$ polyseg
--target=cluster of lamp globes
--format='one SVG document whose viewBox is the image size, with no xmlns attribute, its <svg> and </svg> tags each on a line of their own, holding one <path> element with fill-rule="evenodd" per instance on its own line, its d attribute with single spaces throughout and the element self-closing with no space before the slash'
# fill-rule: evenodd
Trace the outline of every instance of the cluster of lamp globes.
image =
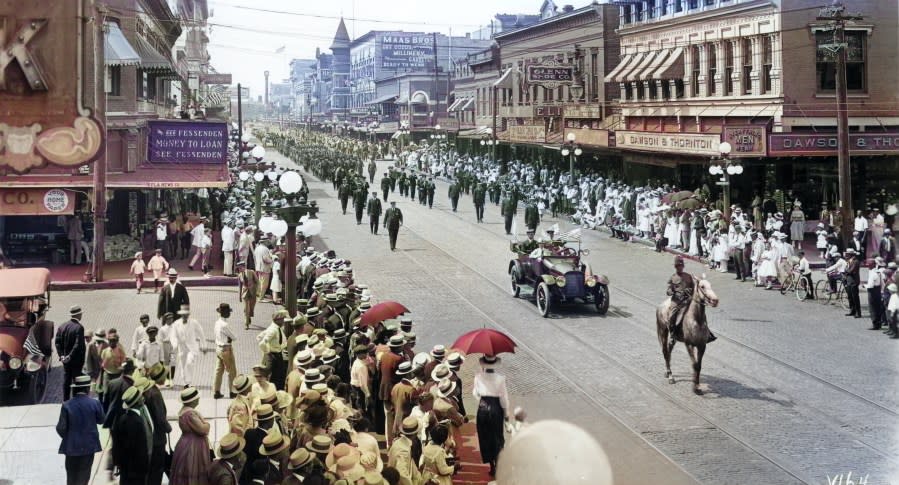
<svg viewBox="0 0 899 485">
<path fill-rule="evenodd" d="M 279 189 L 285 194 L 290 195 L 299 193 L 303 189 L 304 182 L 300 174 L 294 171 L 287 171 L 278 176 L 277 172 L 271 171 L 265 172 L 271 181 L 277 180 Z M 258 225 L 260 230 L 265 233 L 271 233 L 278 237 L 283 237 L 289 230 L 287 222 L 269 215 L 266 215 L 260 218 Z M 304 215 L 300 219 L 296 231 L 307 236 L 315 236 L 321 233 L 322 227 L 321 220 Z"/>
<path fill-rule="evenodd" d="M 564 146 L 561 150 L 562 156 L 569 156 L 572 152 L 576 156 L 581 156 L 583 150 L 579 146 L 575 146 L 573 150 L 567 146 Z M 567 142 L 572 144 L 575 142 L 576 136 L 574 133 L 569 132 L 566 137 Z"/>
<path fill-rule="evenodd" d="M 730 142 L 722 142 L 719 146 L 719 150 L 726 163 L 726 167 L 723 166 L 713 161 L 708 170 L 710 175 L 723 175 L 725 172 L 729 175 L 739 175 L 743 173 L 744 169 L 741 165 L 726 159 L 727 155 L 731 154 L 732 148 Z"/>
</svg>

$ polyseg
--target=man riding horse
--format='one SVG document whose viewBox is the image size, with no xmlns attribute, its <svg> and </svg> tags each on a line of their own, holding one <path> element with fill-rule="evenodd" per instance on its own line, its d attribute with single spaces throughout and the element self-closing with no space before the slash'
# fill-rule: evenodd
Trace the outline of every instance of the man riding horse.
<svg viewBox="0 0 899 485">
<path fill-rule="evenodd" d="M 688 307 L 695 291 L 695 282 L 692 275 L 683 271 L 684 267 L 684 259 L 680 256 L 676 256 L 674 260 L 675 274 L 669 279 L 668 284 L 667 295 L 671 297 L 671 301 L 674 307 L 670 313 L 670 317 L 668 322 L 669 338 L 671 342 L 675 342 L 675 337 L 676 329 L 681 325 L 686 308 Z M 707 342 L 711 342 L 717 339 L 709 330 L 709 337 Z"/>
</svg>

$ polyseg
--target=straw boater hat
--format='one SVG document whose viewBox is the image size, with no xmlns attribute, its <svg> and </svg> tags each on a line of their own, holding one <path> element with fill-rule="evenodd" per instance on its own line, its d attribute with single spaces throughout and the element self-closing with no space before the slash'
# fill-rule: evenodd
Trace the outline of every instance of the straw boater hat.
<svg viewBox="0 0 899 485">
<path fill-rule="evenodd" d="M 294 361 L 296 366 L 305 368 L 310 365 L 315 361 L 315 357 L 313 353 L 308 349 L 304 349 L 296 354 Z"/>
<path fill-rule="evenodd" d="M 139 375 L 134 378 L 133 386 L 139 389 L 143 394 L 156 383 L 154 381 Z"/>
<path fill-rule="evenodd" d="M 315 454 L 328 454 L 331 450 L 333 445 L 333 441 L 331 437 L 326 435 L 315 435 L 313 439 L 306 443 L 306 449 Z"/>
<path fill-rule="evenodd" d="M 75 317 L 73 316 L 81 315 L 83 312 L 80 306 L 78 305 L 74 305 L 70 307 L 69 311 L 69 315 Z"/>
<path fill-rule="evenodd" d="M 438 384 L 436 390 L 437 394 L 441 397 L 446 398 L 452 395 L 456 387 L 456 383 L 450 379 L 442 379 Z"/>
<path fill-rule="evenodd" d="M 320 401 L 321 401 L 321 395 L 316 391 L 312 390 L 308 390 L 301 395 L 300 398 L 295 401 L 296 407 L 300 410 L 305 410 L 310 406 Z"/>
<path fill-rule="evenodd" d="M 316 317 L 321 313 L 319 308 L 315 306 L 313 306 L 306 310 L 306 315 L 307 319 L 310 319 Z"/>
<path fill-rule="evenodd" d="M 281 453 L 289 447 L 289 441 L 284 437 L 282 435 L 278 426 L 273 426 L 268 432 L 264 438 L 262 443 L 259 448 L 259 453 L 263 456 L 272 456 Z"/>
<path fill-rule="evenodd" d="M 257 421 L 266 421 L 274 418 L 275 414 L 273 408 L 270 404 L 261 404 L 256 407 L 256 417 Z"/>
<path fill-rule="evenodd" d="M 177 277 L 178 275 L 178 273 L 176 269 L 174 268 L 170 268 L 167 273 L 168 276 L 171 277 Z"/>
<path fill-rule="evenodd" d="M 321 373 L 318 368 L 307 369 L 305 373 L 304 380 L 308 387 L 311 387 L 308 385 L 318 383 L 324 381 L 324 377 Z"/>
<path fill-rule="evenodd" d="M 186 315 L 190 314 L 190 306 L 187 304 L 183 304 L 182 306 L 181 304 L 179 311 L 176 313 L 179 315 Z"/>
<path fill-rule="evenodd" d="M 233 433 L 229 433 L 221 438 L 216 453 L 219 458 L 225 460 L 239 455 L 243 450 L 246 444 L 245 439 Z"/>
<path fill-rule="evenodd" d="M 405 362 L 400 363 L 395 372 L 396 376 L 405 376 L 411 373 L 413 369 L 412 363 L 408 361 L 403 361 Z"/>
<path fill-rule="evenodd" d="M 339 357 L 334 349 L 326 349 L 322 354 L 321 359 L 323 364 L 329 365 L 337 361 Z"/>
<path fill-rule="evenodd" d="M 329 394 L 331 390 L 325 382 L 320 382 L 312 385 L 310 389 L 317 392 L 325 399 Z"/>
<path fill-rule="evenodd" d="M 272 388 L 271 388 L 259 397 L 261 404 L 268 404 L 274 407 L 277 405 L 278 399 L 276 391 Z"/>
<path fill-rule="evenodd" d="M 388 346 L 392 349 L 402 348 L 405 344 L 405 339 L 400 335 L 395 335 L 390 338 L 388 342 Z"/>
<path fill-rule="evenodd" d="M 233 381 L 234 392 L 238 394 L 242 394 L 247 391 L 251 390 L 252 383 L 249 378 L 249 377 L 243 374 L 239 374 Z"/>
<path fill-rule="evenodd" d="M 360 457 L 361 459 L 361 452 L 355 447 L 347 443 L 342 443 L 335 445 L 324 461 L 327 469 L 332 470 L 340 459 L 347 457 L 352 457 L 357 464 Z"/>
<path fill-rule="evenodd" d="M 290 471 L 297 471 L 310 463 L 315 459 L 314 455 L 304 448 L 299 448 L 290 455 L 288 467 Z"/>
<path fill-rule="evenodd" d="M 199 401 L 200 397 L 199 391 L 194 387 L 190 387 L 181 391 L 180 396 L 181 403 L 185 405 L 193 403 Z"/>
<path fill-rule="evenodd" d="M 435 381 L 435 382 L 439 382 L 450 377 L 453 373 L 449 366 L 445 364 L 439 364 L 435 366 L 431 373 L 431 379 Z"/>
<path fill-rule="evenodd" d="M 500 363 L 501 361 L 500 357 L 495 356 L 483 355 L 479 360 L 480 364 L 485 367 L 492 367 Z"/>
<path fill-rule="evenodd" d="M 264 377 L 268 378 L 270 375 L 270 370 L 267 368 L 261 365 L 257 365 L 252 368 L 254 377 Z"/>
<path fill-rule="evenodd" d="M 90 387 L 92 383 L 90 376 L 86 375 L 82 375 L 76 377 L 73 382 L 70 386 L 74 390 L 81 388 Z"/>
<path fill-rule="evenodd" d="M 402 422 L 402 426 L 400 430 L 400 433 L 407 436 L 412 436 L 416 435 L 420 432 L 421 422 L 416 418 L 411 416 L 406 418 Z"/>
<path fill-rule="evenodd" d="M 293 403 L 293 396 L 287 392 L 282 390 L 276 391 L 277 401 L 277 405 L 278 409 L 288 409 Z"/>
<path fill-rule="evenodd" d="M 134 386 L 132 386 L 125 391 L 122 396 L 122 407 L 125 409 L 131 409 L 136 406 L 141 400 L 143 394 L 141 390 Z"/>
<path fill-rule="evenodd" d="M 444 345 L 435 345 L 429 354 L 436 360 L 441 361 L 446 355 L 446 350 Z"/>
<path fill-rule="evenodd" d="M 459 353 L 456 352 L 449 354 L 446 360 L 447 365 L 454 371 L 459 370 L 464 362 L 464 357 Z"/>
</svg>

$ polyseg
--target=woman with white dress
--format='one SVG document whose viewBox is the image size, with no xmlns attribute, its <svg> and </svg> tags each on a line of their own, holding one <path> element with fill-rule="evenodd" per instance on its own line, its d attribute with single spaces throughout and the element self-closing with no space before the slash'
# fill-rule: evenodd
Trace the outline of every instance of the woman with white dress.
<svg viewBox="0 0 899 485">
<path fill-rule="evenodd" d="M 777 252 L 771 246 L 770 242 L 766 242 L 765 249 L 762 253 L 761 260 L 757 274 L 757 282 L 759 285 L 764 284 L 769 291 L 773 287 L 771 282 L 777 275 L 777 270 L 776 261 L 778 258 Z"/>
<path fill-rule="evenodd" d="M 715 239 L 715 244 L 712 250 L 712 255 L 718 271 L 723 273 L 727 271 L 727 262 L 729 258 L 728 251 L 728 247 L 727 234 L 719 231 Z"/>
<path fill-rule="evenodd" d="M 273 258 L 272 269 L 272 273 L 270 287 L 274 304 L 281 304 L 280 294 L 282 290 L 281 277 L 281 265 L 279 255 L 275 255 Z"/>
<path fill-rule="evenodd" d="M 665 232 L 665 236 L 668 240 L 668 246 L 672 248 L 678 248 L 680 245 L 680 238 L 678 222 L 678 217 L 672 210 L 668 215 Z"/>
<path fill-rule="evenodd" d="M 827 234 L 828 234 L 824 224 L 822 223 L 818 223 L 816 231 L 816 247 L 819 252 L 819 258 L 823 260 L 828 247 Z"/>
</svg>

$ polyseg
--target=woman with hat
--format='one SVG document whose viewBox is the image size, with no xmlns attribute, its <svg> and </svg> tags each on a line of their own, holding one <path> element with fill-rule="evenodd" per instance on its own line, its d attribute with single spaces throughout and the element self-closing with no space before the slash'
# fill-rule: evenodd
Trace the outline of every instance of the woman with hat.
<svg viewBox="0 0 899 485">
<path fill-rule="evenodd" d="M 478 435 L 479 447 L 483 463 L 489 464 L 491 476 L 495 475 L 496 463 L 500 452 L 505 444 L 503 424 L 505 419 L 508 418 L 510 408 L 505 376 L 498 374 L 495 370 L 500 361 L 499 357 L 486 355 L 481 357 L 479 361 L 483 370 L 475 376 L 473 383 L 473 395 L 479 402 L 476 421 Z"/>
<path fill-rule="evenodd" d="M 208 473 L 208 480 L 210 484 L 217 485 L 237 485 L 243 468 L 246 464 L 246 455 L 243 451 L 247 442 L 240 436 L 233 433 L 229 433 L 222 437 L 216 450 L 217 459 L 211 464 Z"/>
<path fill-rule="evenodd" d="M 208 440 L 210 425 L 199 413 L 196 409 L 200 399 L 199 391 L 194 387 L 189 387 L 181 391 L 180 398 L 183 406 L 179 412 L 178 422 L 182 433 L 173 453 L 170 478 L 170 485 L 205 485 L 209 484 L 207 477 L 208 470 L 210 466 L 210 448 Z"/>
<path fill-rule="evenodd" d="M 449 464 L 447 453 L 445 446 L 450 433 L 449 429 L 445 426 L 437 426 L 431 434 L 431 442 L 422 450 L 421 469 L 423 482 L 427 484 L 429 480 L 436 485 L 452 485 L 452 477 L 455 471 L 455 467 Z"/>
</svg>

